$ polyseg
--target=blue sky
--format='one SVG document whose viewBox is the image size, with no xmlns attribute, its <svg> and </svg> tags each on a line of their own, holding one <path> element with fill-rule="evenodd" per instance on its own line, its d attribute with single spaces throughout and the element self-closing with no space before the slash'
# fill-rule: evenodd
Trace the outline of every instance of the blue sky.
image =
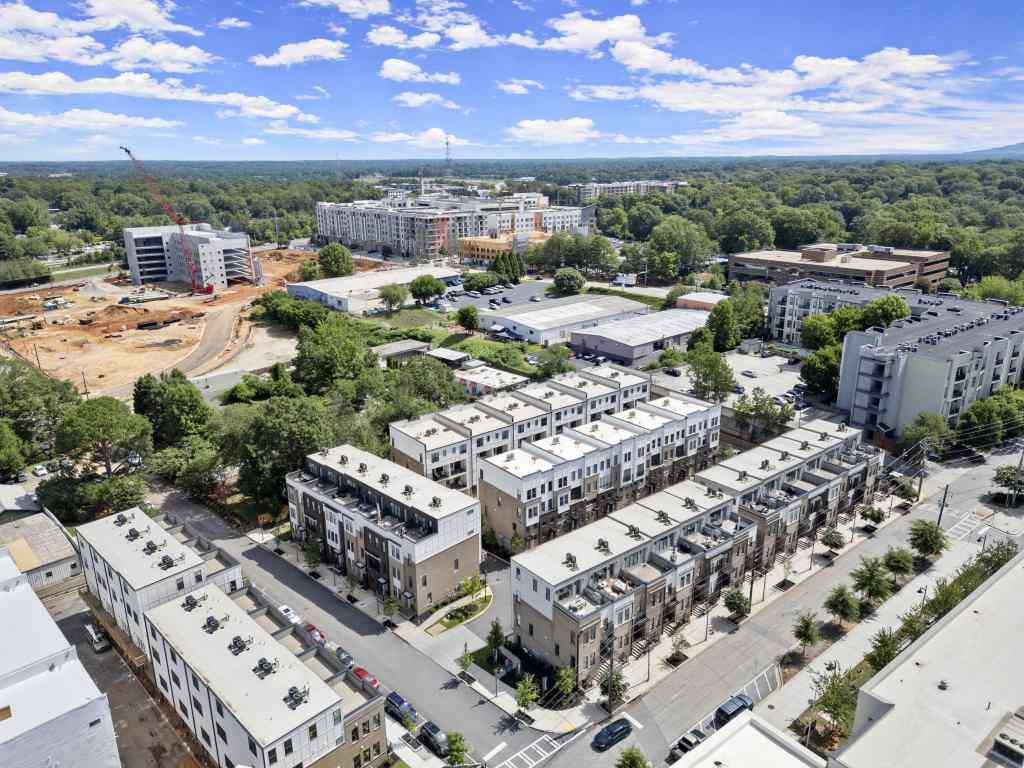
<svg viewBox="0 0 1024 768">
<path fill-rule="evenodd" d="M 0 2 L 0 160 L 111 159 L 126 142 L 144 159 L 292 159 L 441 157 L 446 135 L 456 158 L 871 153 L 970 150 L 1024 141 L 1024 18 L 1019 0 L 900 2 L 625 0 L 616 3 L 575 0 L 281 0 L 274 2 L 199 0 L 101 0 Z"/>
</svg>

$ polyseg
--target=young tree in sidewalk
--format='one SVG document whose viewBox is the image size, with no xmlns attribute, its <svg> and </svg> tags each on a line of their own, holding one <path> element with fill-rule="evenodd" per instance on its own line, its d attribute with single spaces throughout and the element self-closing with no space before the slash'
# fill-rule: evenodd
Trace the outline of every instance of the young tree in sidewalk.
<svg viewBox="0 0 1024 768">
<path fill-rule="evenodd" d="M 849 671 L 844 671 L 838 666 L 833 670 L 815 675 L 813 679 L 814 693 L 817 705 L 822 711 L 829 715 L 838 734 L 844 737 L 849 735 L 852 730 L 856 708 L 858 688 Z"/>
<path fill-rule="evenodd" d="M 321 543 L 318 538 L 310 537 L 303 546 L 303 551 L 304 559 L 307 569 L 314 570 L 321 562 L 322 551 L 321 550 Z"/>
<path fill-rule="evenodd" d="M 449 732 L 446 734 L 449 752 L 446 759 L 449 766 L 458 766 L 466 764 L 469 758 L 469 748 L 464 736 L 458 732 Z"/>
<path fill-rule="evenodd" d="M 799 615 L 793 627 L 793 633 L 794 637 L 801 646 L 801 657 L 806 657 L 806 648 L 815 645 L 820 641 L 821 637 L 816 614 L 810 611 L 806 611 Z"/>
<path fill-rule="evenodd" d="M 899 654 L 902 644 L 899 632 L 889 628 L 881 628 L 871 639 L 871 650 L 866 654 L 865 658 L 876 671 L 880 671 L 894 659 Z"/>
<path fill-rule="evenodd" d="M 858 620 L 860 615 L 859 601 L 846 584 L 839 584 L 832 589 L 824 602 L 823 607 L 832 617 L 835 624 L 841 627 L 844 622 L 854 622 Z"/>
<path fill-rule="evenodd" d="M 561 667 L 556 671 L 555 680 L 555 687 L 565 697 L 571 696 L 575 690 L 576 686 L 576 674 L 574 670 L 568 667 Z"/>
<path fill-rule="evenodd" d="M 619 704 L 623 701 L 627 690 L 627 685 L 621 672 L 617 669 L 612 673 L 611 680 L 606 674 L 601 681 L 601 691 L 609 700 L 609 711 Z"/>
<path fill-rule="evenodd" d="M 635 746 L 631 746 L 622 750 L 617 759 L 615 764 L 615 768 L 650 768 L 650 763 L 641 749 Z"/>
<path fill-rule="evenodd" d="M 922 559 L 929 559 L 936 557 L 949 547 L 948 537 L 936 522 L 928 520 L 919 519 L 912 522 L 909 537 L 909 544 Z"/>
<path fill-rule="evenodd" d="M 913 572 L 914 562 L 914 556 L 908 549 L 900 547 L 890 547 L 882 558 L 886 569 L 896 577 L 904 577 L 909 575 Z"/>
<path fill-rule="evenodd" d="M 859 566 L 850 573 L 854 589 L 858 593 L 872 604 L 877 604 L 888 598 L 891 593 L 891 577 L 884 564 L 882 558 L 868 557 L 862 556 Z"/>
<path fill-rule="evenodd" d="M 539 698 L 539 689 L 537 685 L 535 677 L 531 674 L 527 673 L 521 678 L 516 687 L 515 698 L 518 708 L 525 711 L 528 710 L 536 703 Z"/>
<path fill-rule="evenodd" d="M 468 651 L 468 643 L 464 643 L 464 649 L 462 654 L 457 658 L 456 662 L 462 673 L 467 673 L 471 665 L 474 663 L 472 654 Z"/>
<path fill-rule="evenodd" d="M 735 588 L 728 591 L 724 597 L 723 603 L 733 616 L 739 619 L 746 617 L 750 612 L 750 602 L 746 595 L 739 588 Z"/>
<path fill-rule="evenodd" d="M 486 645 L 489 656 L 493 662 L 497 653 L 498 649 L 502 647 L 505 641 L 505 633 L 500 621 L 494 618 L 491 622 L 488 634 L 486 640 Z"/>
</svg>

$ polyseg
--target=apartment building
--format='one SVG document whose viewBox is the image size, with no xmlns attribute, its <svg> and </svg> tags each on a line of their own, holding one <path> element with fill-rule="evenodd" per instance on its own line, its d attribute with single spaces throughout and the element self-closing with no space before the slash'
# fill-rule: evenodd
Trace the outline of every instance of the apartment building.
<svg viewBox="0 0 1024 768">
<path fill-rule="evenodd" d="M 188 266 L 186 252 L 191 255 L 197 285 L 219 289 L 225 288 L 232 282 L 259 282 L 262 277 L 258 260 L 251 254 L 249 236 L 244 233 L 213 229 L 208 223 L 125 228 L 123 234 L 129 271 L 134 285 L 167 281 L 192 283 L 192 276 Z"/>
<path fill-rule="evenodd" d="M 121 768 L 108 698 L 85 671 L 74 646 L 69 643 L 35 592 L 27 574 L 22 573 L 8 549 L 0 546 L 0 611 L 5 618 L 0 624 L 0 762 L 6 768 L 34 768 L 38 766 L 60 766 L 64 768 Z"/>
<path fill-rule="evenodd" d="M 515 388 L 521 386 L 529 381 L 527 377 L 500 369 L 485 365 L 476 365 L 472 367 L 456 369 L 453 373 L 454 377 L 463 387 L 466 394 L 472 397 L 477 397 L 496 393 Z"/>
<path fill-rule="evenodd" d="M 780 285 L 809 278 L 827 280 L 845 280 L 882 288 L 909 288 L 919 285 L 932 289 L 945 275 L 946 268 L 922 274 L 923 265 L 921 261 L 895 253 L 895 249 L 876 250 L 879 246 L 862 246 L 855 244 L 820 244 L 802 247 L 799 251 L 765 250 L 733 254 L 729 258 L 729 275 L 731 279 L 773 282 Z M 928 252 L 921 256 L 925 261 L 939 255 Z M 948 265 L 948 253 L 945 258 Z"/>
<path fill-rule="evenodd" d="M 615 199 L 630 195 L 644 196 L 653 192 L 671 193 L 681 186 L 685 186 L 687 182 L 645 180 L 621 181 L 602 183 L 595 182 L 571 184 L 566 187 L 572 199 L 577 203 L 582 205 L 602 199 Z"/>
<path fill-rule="evenodd" d="M 468 405 L 460 405 L 412 420 L 394 422 L 389 425 L 390 456 L 393 461 L 450 487 L 476 493 L 478 478 L 477 464 L 481 460 L 539 438 L 557 434 L 601 418 L 645 400 L 650 396 L 650 379 L 646 375 L 612 366 L 596 366 L 585 371 L 561 374 L 545 382 L 528 385 L 494 398 L 484 398 Z"/>
<path fill-rule="evenodd" d="M 148 609 L 182 597 L 209 582 L 229 593 L 241 588 L 243 581 L 240 564 L 229 555 L 189 532 L 185 527 L 173 525 L 164 518 L 149 518 L 138 506 L 79 526 L 77 530 L 82 568 L 88 591 L 101 609 L 111 616 L 117 627 L 134 646 L 149 656 L 149 642 L 143 626 L 143 615 Z"/>
<path fill-rule="evenodd" d="M 388 747 L 384 729 L 383 697 L 373 691 L 368 695 L 345 681 L 345 674 L 324 652 L 297 644 L 292 627 L 267 624 L 267 607 L 256 608 L 251 612 L 213 585 L 206 585 L 179 600 L 166 602 L 145 612 L 145 631 L 150 643 L 153 675 L 160 692 L 202 746 L 211 762 L 221 768 L 240 766 L 329 766 L 341 768 L 366 768 L 387 760 Z"/>
<path fill-rule="evenodd" d="M 516 237 L 514 233 L 509 232 L 492 236 L 466 237 L 460 238 L 458 248 L 459 261 L 463 264 L 468 264 L 486 267 L 490 267 L 498 256 L 505 254 L 520 253 L 525 239 Z M 534 229 L 525 241 L 525 246 L 541 245 L 551 236 L 546 232 L 539 229 Z"/>
<path fill-rule="evenodd" d="M 535 546 L 582 526 L 638 498 L 654 492 L 704 466 L 718 446 L 719 406 L 688 398 L 663 398 L 637 405 L 547 438 L 525 441 L 512 450 L 479 461 L 478 491 L 486 527 L 494 532 L 500 545 L 514 551 Z"/>
<path fill-rule="evenodd" d="M 850 423 L 863 428 L 870 439 L 889 445 L 922 412 L 942 414 L 952 426 L 971 403 L 989 396 L 1003 385 L 1016 386 L 1021 383 L 1024 342 L 1024 308 L 1008 306 L 998 300 L 966 301 L 949 294 L 917 298 L 922 311 L 885 329 L 875 328 L 848 333 L 844 339 L 837 404 L 849 414 Z"/>
<path fill-rule="evenodd" d="M 479 574 L 481 522 L 479 501 L 461 492 L 428 479 L 419 473 L 347 444 L 308 456 L 303 470 L 289 474 L 286 481 L 289 511 L 293 532 L 300 541 L 315 537 L 321 541 L 324 558 L 377 594 L 382 601 L 393 599 L 404 613 L 416 617 L 430 613 L 436 605 L 456 591 L 462 578 Z"/>
</svg>

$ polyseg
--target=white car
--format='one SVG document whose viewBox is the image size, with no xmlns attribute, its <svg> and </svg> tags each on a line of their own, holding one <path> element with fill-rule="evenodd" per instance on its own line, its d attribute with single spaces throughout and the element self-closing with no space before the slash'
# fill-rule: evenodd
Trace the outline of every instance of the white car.
<svg viewBox="0 0 1024 768">
<path fill-rule="evenodd" d="M 44 465 L 40 464 L 35 466 L 32 471 L 33 475 L 40 478 L 46 477 L 48 474 L 48 470 Z"/>
<path fill-rule="evenodd" d="M 297 625 L 301 623 L 301 619 L 297 613 L 287 605 L 282 605 L 278 607 L 278 611 L 293 625 Z"/>
<path fill-rule="evenodd" d="M 535 295 L 530 296 L 530 301 L 533 302 L 538 302 L 542 301 L 542 297 L 539 295 Z"/>
</svg>

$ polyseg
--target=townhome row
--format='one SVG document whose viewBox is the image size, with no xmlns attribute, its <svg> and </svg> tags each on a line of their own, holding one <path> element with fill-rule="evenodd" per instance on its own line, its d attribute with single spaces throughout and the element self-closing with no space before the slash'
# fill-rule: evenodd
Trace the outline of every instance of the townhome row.
<svg viewBox="0 0 1024 768">
<path fill-rule="evenodd" d="M 381 603 L 393 600 L 404 614 L 418 617 L 431 612 L 442 601 L 457 590 L 461 580 L 479 573 L 481 524 L 479 502 L 472 497 L 422 476 L 418 473 L 348 444 L 309 455 L 303 470 L 289 474 L 286 480 L 289 511 L 293 534 L 299 541 L 320 540 L 323 558 L 376 594 Z"/>
<path fill-rule="evenodd" d="M 728 586 L 742 584 L 751 568 L 763 574 L 781 554 L 795 551 L 800 536 L 811 536 L 818 527 L 831 524 L 855 504 L 871 497 L 881 458 L 879 451 L 861 444 L 860 431 L 827 421 L 814 421 L 670 486 L 512 558 L 514 631 L 526 649 L 552 666 L 573 668 L 581 681 L 594 680 L 605 672 L 612 657 L 623 662 L 661 634 L 689 620 L 694 605 L 711 599 Z"/>
<path fill-rule="evenodd" d="M 396 463 L 450 487 L 476 494 L 479 481 L 479 461 L 516 448 L 525 443 L 556 435 L 630 408 L 650 398 L 650 377 L 637 372 L 608 365 L 556 376 L 547 381 L 528 385 L 507 393 L 410 420 L 390 424 L 390 456 Z"/>
</svg>

